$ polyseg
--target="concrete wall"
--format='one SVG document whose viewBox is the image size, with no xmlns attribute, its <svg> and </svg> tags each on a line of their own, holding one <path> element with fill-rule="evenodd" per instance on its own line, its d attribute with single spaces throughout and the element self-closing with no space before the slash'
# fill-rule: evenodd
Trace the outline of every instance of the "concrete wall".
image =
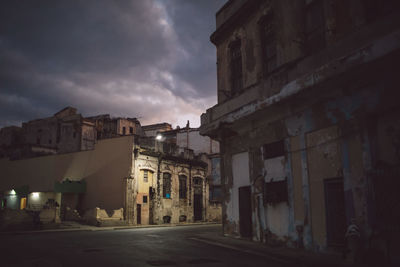
<svg viewBox="0 0 400 267">
<path fill-rule="evenodd" d="M 198 129 L 192 129 L 186 130 L 184 129 L 176 133 L 176 141 L 177 145 L 181 148 L 188 148 L 193 150 L 195 154 L 204 153 L 210 154 L 219 153 L 219 144 L 217 141 L 213 140 L 206 136 L 201 136 Z"/>
<path fill-rule="evenodd" d="M 267 228 L 272 234 L 276 236 L 276 239 L 284 240 L 288 237 L 289 223 L 289 210 L 288 203 L 284 202 L 272 204 L 264 204 L 264 208 L 265 220 Z M 286 169 L 285 171 L 286 160 L 284 156 L 278 156 L 280 157 L 271 158 L 264 161 L 264 169 L 266 174 L 264 178 L 265 182 L 277 181 L 281 181 L 286 179 Z"/>
<path fill-rule="evenodd" d="M 21 160 L 10 161 L 6 159 L 0 159 L 1 178 L 0 181 L 0 190 L 5 190 L 25 185 L 29 185 L 30 192 L 45 192 L 54 191 L 54 183 L 62 181 L 67 178 L 73 181 L 85 180 L 87 184 L 87 190 L 82 203 L 83 209 L 98 207 L 109 209 L 118 209 L 124 206 L 125 178 L 129 176 L 131 171 L 133 142 L 133 136 L 101 140 L 96 145 L 94 150 L 71 153 L 59 155 L 54 155 Z"/>
<path fill-rule="evenodd" d="M 248 152 L 243 152 L 236 154 L 232 155 L 232 186 L 229 191 L 230 198 L 225 199 L 226 211 L 226 217 L 228 225 L 224 227 L 232 228 L 233 232 L 239 233 L 239 188 L 245 186 L 250 186 L 249 169 L 249 157 Z"/>
</svg>

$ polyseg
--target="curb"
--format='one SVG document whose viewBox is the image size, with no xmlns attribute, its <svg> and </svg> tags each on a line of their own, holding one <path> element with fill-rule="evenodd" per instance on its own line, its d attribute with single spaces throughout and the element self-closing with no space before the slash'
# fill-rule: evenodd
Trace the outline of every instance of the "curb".
<svg viewBox="0 0 400 267">
<path fill-rule="evenodd" d="M 99 227 L 87 225 L 83 225 L 83 227 L 66 228 L 56 229 L 34 230 L 5 231 L 1 232 L 0 231 L 0 235 L 18 235 L 23 234 L 44 233 L 67 232 L 90 231 L 103 231 L 124 230 L 133 229 L 154 228 L 169 227 L 188 226 L 211 225 L 217 225 L 222 223 L 212 222 L 203 222 L 199 223 L 195 223 L 175 224 L 148 225 L 142 225 L 120 226 L 101 226 Z"/>
</svg>

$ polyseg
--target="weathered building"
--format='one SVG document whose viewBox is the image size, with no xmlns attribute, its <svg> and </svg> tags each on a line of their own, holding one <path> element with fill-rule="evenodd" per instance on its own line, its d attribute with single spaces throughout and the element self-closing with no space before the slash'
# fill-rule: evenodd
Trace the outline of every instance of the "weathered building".
<svg viewBox="0 0 400 267">
<path fill-rule="evenodd" d="M 399 175 L 399 105 L 396 97 L 399 85 L 398 73 L 400 54 L 400 17 L 398 1 L 380 1 L 368 0 L 346 1 L 316 0 L 297 1 L 283 0 L 262 1 L 230 0 L 216 14 L 217 28 L 210 38 L 217 48 L 218 103 L 201 116 L 200 133 L 219 141 L 222 155 L 221 170 L 224 187 L 223 216 L 224 232 L 268 243 L 280 243 L 320 251 L 327 251 L 344 245 L 346 229 L 353 223 L 360 229 L 360 250 L 368 256 L 381 254 L 393 261 L 400 261 L 396 253 L 400 218 L 398 212 L 392 213 L 400 203 L 397 189 L 392 186 Z"/>
<path fill-rule="evenodd" d="M 160 123 L 156 124 L 146 125 L 142 126 L 143 131 L 145 136 L 154 137 L 160 132 L 168 131 L 172 130 L 172 128 L 171 124 L 164 122 L 165 123 Z"/>
<path fill-rule="evenodd" d="M 102 115 L 94 116 L 85 118 L 89 120 L 95 124 L 97 135 L 97 139 L 102 139 L 128 135 L 141 135 L 143 134 L 139 120 L 135 118 L 123 118 L 119 117 L 115 118 L 111 118 L 109 114 Z"/>
<path fill-rule="evenodd" d="M 2 152 L 0 156 L 14 158 L 18 158 L 31 157 L 41 155 L 73 152 L 93 149 L 96 142 L 96 130 L 92 122 L 82 117 L 82 115 L 77 113 L 77 109 L 70 107 L 66 107 L 52 116 L 47 118 L 37 119 L 22 123 L 22 128 L 14 126 L 10 127 L 1 128 L 1 142 L 0 146 Z"/>
<path fill-rule="evenodd" d="M 0 196 L 2 209 L 23 209 L 46 212 L 50 209 L 55 209 L 54 215 L 66 220 L 81 220 L 94 224 L 154 224 L 220 220 L 221 208 L 209 203 L 209 183 L 207 177 L 207 163 L 198 158 L 163 153 L 163 145 L 156 145 L 159 141 L 150 142 L 135 135 L 116 138 L 99 139 L 92 150 L 14 160 L 6 158 L 0 159 Z"/>
</svg>

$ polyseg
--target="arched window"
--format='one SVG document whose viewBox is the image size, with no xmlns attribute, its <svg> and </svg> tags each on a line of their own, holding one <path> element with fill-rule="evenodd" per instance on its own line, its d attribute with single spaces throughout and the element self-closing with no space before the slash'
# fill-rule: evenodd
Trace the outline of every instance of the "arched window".
<svg viewBox="0 0 400 267">
<path fill-rule="evenodd" d="M 184 175 L 179 175 L 179 198 L 182 199 L 186 199 L 187 195 L 187 177 Z"/>
<path fill-rule="evenodd" d="M 169 173 L 163 173 L 163 197 L 166 198 L 171 198 L 171 174 Z"/>
</svg>

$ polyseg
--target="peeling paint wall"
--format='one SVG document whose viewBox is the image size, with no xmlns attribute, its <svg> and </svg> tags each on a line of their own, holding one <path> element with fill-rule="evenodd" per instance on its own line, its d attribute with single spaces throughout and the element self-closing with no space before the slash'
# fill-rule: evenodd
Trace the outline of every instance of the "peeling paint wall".
<svg viewBox="0 0 400 267">
<path fill-rule="evenodd" d="M 250 186 L 249 169 L 249 157 L 248 152 L 241 152 L 243 153 L 234 154 L 232 157 L 232 186 L 229 191 L 230 198 L 225 200 L 226 210 L 226 216 L 227 220 L 230 225 L 229 228 L 232 228 L 231 232 L 239 233 L 239 227 L 240 223 L 239 218 L 239 188 L 245 186 Z"/>
</svg>

